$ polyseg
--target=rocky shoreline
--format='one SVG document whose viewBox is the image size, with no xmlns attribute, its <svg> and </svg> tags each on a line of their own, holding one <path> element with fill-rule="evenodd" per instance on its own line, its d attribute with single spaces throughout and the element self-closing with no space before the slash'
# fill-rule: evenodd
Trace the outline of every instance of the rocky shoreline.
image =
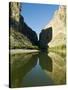
<svg viewBox="0 0 68 90">
<path fill-rule="evenodd" d="M 12 49 L 8 52 L 10 52 L 10 54 L 19 54 L 28 53 L 32 53 L 41 52 L 39 50 L 35 50 L 27 49 Z"/>
</svg>

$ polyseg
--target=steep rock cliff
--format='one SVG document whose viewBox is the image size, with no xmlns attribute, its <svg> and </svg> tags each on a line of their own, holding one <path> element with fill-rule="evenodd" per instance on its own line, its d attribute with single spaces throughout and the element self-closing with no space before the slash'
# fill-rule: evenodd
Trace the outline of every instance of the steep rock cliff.
<svg viewBox="0 0 68 90">
<path fill-rule="evenodd" d="M 44 33 L 43 30 L 41 32 L 40 34 L 42 37 L 40 37 L 39 41 L 40 41 L 40 45 L 41 45 L 41 47 L 45 48 L 46 44 L 48 44 L 49 47 L 61 46 L 66 44 L 66 7 L 62 5 L 62 6 L 59 6 L 59 8 L 55 12 L 51 20 L 50 21 L 44 28 Z M 51 36 L 51 40 L 48 42 L 48 39 L 50 37 L 50 33 L 49 32 L 51 32 L 52 31 L 52 36 Z M 52 27 L 52 30 L 46 28 L 48 28 Z M 46 33 L 47 30 L 49 31 L 48 34 Z M 42 38 L 42 37 L 44 37 Z"/>
<path fill-rule="evenodd" d="M 20 3 L 14 2 L 10 2 L 9 5 L 9 27 L 10 31 L 9 29 L 10 35 L 10 48 L 37 48 L 37 45 L 36 47 L 38 40 L 37 35 L 24 21 L 24 19 L 22 15 L 21 17 L 20 10 L 21 10 Z"/>
<path fill-rule="evenodd" d="M 55 11 L 55 12 L 52 18 L 48 24 L 48 25 L 45 26 L 45 28 L 52 27 L 52 39 L 50 43 L 49 44 L 50 47 L 61 46 L 66 44 L 66 7 L 62 5 L 63 6 L 59 6 L 59 9 Z"/>
</svg>

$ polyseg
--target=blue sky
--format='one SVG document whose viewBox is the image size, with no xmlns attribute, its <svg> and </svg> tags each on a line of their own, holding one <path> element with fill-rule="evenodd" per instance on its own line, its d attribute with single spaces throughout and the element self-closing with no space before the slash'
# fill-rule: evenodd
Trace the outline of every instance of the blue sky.
<svg viewBox="0 0 68 90">
<path fill-rule="evenodd" d="M 33 29 L 35 31 L 36 31 L 37 34 L 39 35 L 39 34 L 43 28 L 44 28 L 47 23 L 48 25 L 48 23 L 51 19 L 55 11 L 56 10 L 57 10 L 59 6 L 57 5 L 41 4 L 37 4 L 27 3 L 22 3 L 22 9 L 21 14 L 23 15 L 24 19 L 24 20 L 27 24 L 27 25 Z"/>
</svg>

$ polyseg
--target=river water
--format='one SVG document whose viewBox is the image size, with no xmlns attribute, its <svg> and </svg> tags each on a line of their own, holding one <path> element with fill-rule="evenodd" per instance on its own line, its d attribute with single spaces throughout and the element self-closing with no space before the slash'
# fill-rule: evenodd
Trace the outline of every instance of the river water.
<svg viewBox="0 0 68 90">
<path fill-rule="evenodd" d="M 66 58 L 64 54 L 58 54 L 53 52 L 49 52 L 47 55 L 45 52 L 40 52 L 42 53 L 38 53 L 24 54 L 15 54 L 10 56 L 10 87 L 16 88 L 19 87 L 28 87 L 37 86 L 41 86 L 56 85 L 61 85 L 66 84 Z"/>
</svg>

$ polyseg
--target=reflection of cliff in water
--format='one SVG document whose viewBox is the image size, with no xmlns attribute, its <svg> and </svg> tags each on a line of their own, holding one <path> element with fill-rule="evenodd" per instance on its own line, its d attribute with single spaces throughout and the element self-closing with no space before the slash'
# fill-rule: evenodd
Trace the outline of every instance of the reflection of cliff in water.
<svg viewBox="0 0 68 90">
<path fill-rule="evenodd" d="M 59 54 L 50 52 L 49 55 L 51 57 L 53 65 L 52 63 L 52 72 L 46 71 L 46 69 L 43 71 L 46 73 L 51 77 L 55 85 L 59 85 L 67 83 L 66 82 L 66 64 L 65 57 L 61 57 Z"/>
<path fill-rule="evenodd" d="M 52 72 L 52 60 L 48 55 L 48 53 L 47 55 L 44 51 L 43 53 L 40 53 L 39 56 L 39 63 L 41 67 L 43 70 L 48 70 L 46 71 Z M 45 59 L 45 57 L 46 57 L 46 58 Z"/>
<path fill-rule="evenodd" d="M 12 86 L 10 87 L 21 87 L 22 85 L 22 80 L 27 73 L 36 65 L 37 61 L 37 55 L 27 54 L 29 55 L 23 55 L 25 56 L 22 55 L 12 56 L 12 59 L 14 59 L 13 62 L 11 66 L 11 84 Z"/>
<path fill-rule="evenodd" d="M 11 83 L 11 87 L 25 87 L 29 86 L 27 87 L 32 86 L 41 86 L 46 85 L 44 86 L 49 85 L 58 85 L 65 84 L 66 82 L 66 68 L 65 57 L 62 57 L 58 54 L 50 52 L 51 53 L 46 54 L 45 52 L 40 52 L 42 53 L 36 54 L 31 53 L 33 54 L 27 54 L 15 55 L 11 56 L 11 81 L 10 79 Z"/>
</svg>

